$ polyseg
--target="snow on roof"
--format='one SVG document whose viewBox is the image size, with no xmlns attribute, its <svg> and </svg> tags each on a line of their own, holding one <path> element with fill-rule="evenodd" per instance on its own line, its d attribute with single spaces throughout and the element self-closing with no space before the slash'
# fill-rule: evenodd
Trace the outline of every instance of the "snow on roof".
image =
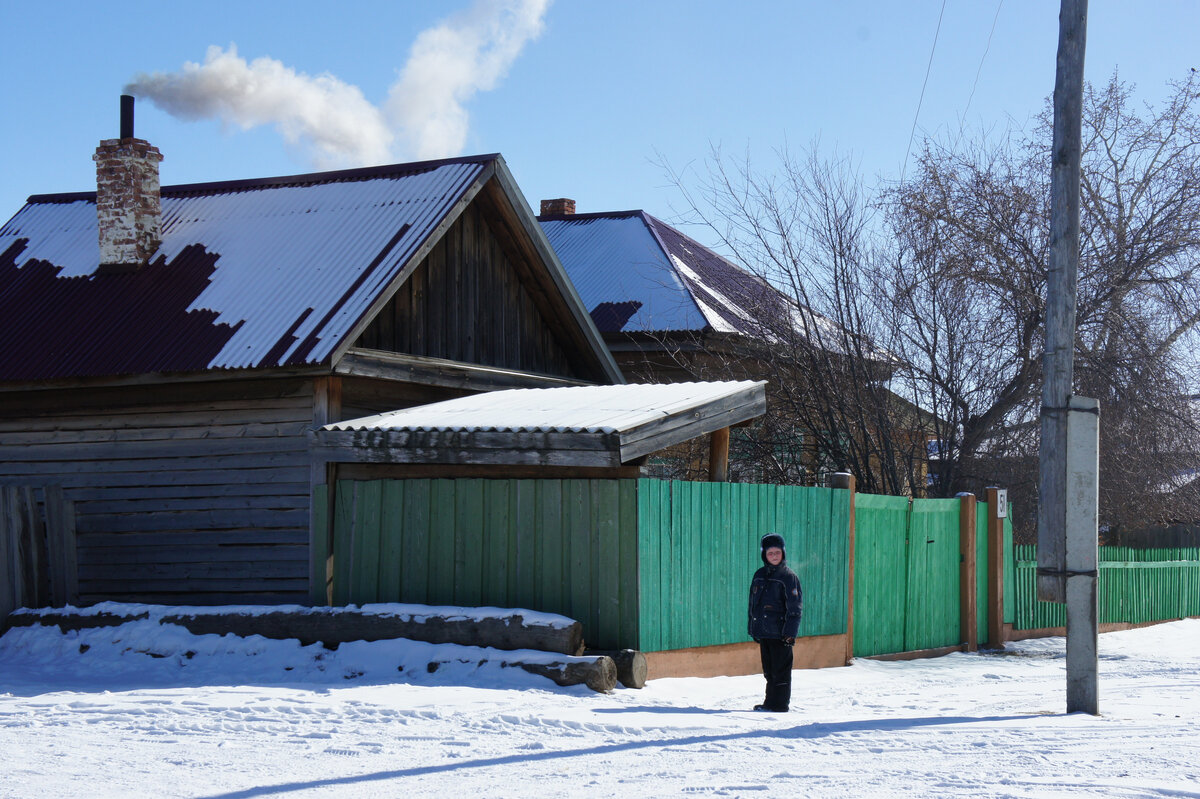
<svg viewBox="0 0 1200 799">
<path fill-rule="evenodd" d="M 163 243 L 149 265 L 129 274 L 99 275 L 95 193 L 35 196 L 0 230 L 0 339 L 13 344 L 0 352 L 0 380 L 19 381 L 71 377 L 319 364 L 328 359 L 474 182 L 500 157 L 490 155 L 278 178 L 166 187 L 162 189 Z"/>
<path fill-rule="evenodd" d="M 717 381 L 684 383 L 565 387 L 538 389 L 515 389 L 491 392 L 331 424 L 322 429 L 332 431 L 379 430 L 483 432 L 556 432 L 613 433 L 631 429 L 714 401 L 752 393 L 766 384 L 760 381 Z"/>
</svg>

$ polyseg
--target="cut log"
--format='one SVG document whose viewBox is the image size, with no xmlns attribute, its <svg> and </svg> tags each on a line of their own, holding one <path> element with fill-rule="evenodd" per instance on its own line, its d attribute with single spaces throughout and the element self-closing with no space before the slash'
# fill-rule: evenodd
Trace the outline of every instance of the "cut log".
<svg viewBox="0 0 1200 799">
<path fill-rule="evenodd" d="M 595 691 L 607 693 L 613 690 L 617 683 L 617 667 L 612 658 L 604 656 L 575 658 L 547 663 L 517 662 L 504 662 L 505 667 L 519 667 L 528 672 L 546 677 L 561 686 L 584 684 Z"/>
<path fill-rule="evenodd" d="M 581 623 L 564 619 L 554 624 L 526 620 L 518 610 L 513 615 L 471 618 L 465 615 L 473 609 L 428 607 L 428 613 L 375 611 L 339 608 L 309 608 L 252 613 L 221 610 L 197 610 L 156 616 L 160 622 L 183 626 L 195 635 L 211 634 L 258 635 L 272 639 L 298 639 L 302 645 L 320 642 L 332 648 L 350 641 L 371 641 L 400 638 L 437 644 L 447 643 L 507 650 L 530 649 L 574 656 L 583 654 L 584 648 Z M 7 618 L 8 626 L 55 625 L 64 631 L 100 626 L 113 626 L 148 616 L 146 612 L 135 615 L 73 613 L 69 611 L 48 613 L 18 609 Z"/>
<path fill-rule="evenodd" d="M 586 650 L 585 655 L 608 656 L 614 661 L 617 671 L 617 678 L 622 685 L 628 688 L 639 689 L 643 688 L 646 682 L 648 673 L 648 666 L 646 657 L 642 652 L 630 649 L 612 651 L 598 650 Z"/>
</svg>

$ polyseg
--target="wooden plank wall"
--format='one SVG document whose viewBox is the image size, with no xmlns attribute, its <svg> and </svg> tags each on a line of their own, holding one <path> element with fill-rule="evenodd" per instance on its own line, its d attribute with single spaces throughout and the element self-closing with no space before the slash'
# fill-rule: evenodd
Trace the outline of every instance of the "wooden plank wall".
<svg viewBox="0 0 1200 799">
<path fill-rule="evenodd" d="M 517 264 L 491 231 L 486 220 L 483 199 L 469 206 L 358 340 L 354 346 L 569 377 L 579 376 L 560 340 L 520 277 L 530 266 Z"/>
<path fill-rule="evenodd" d="M 0 621 L 16 608 L 49 606 L 58 607 L 78 603 L 74 510 L 59 486 L 46 486 L 42 491 L 28 486 L 0 485 Z"/>
<path fill-rule="evenodd" d="M 305 602 L 308 594 L 309 460 L 306 436 L 313 414 L 312 387 L 306 380 L 281 380 L 244 383 L 133 387 L 106 391 L 38 392 L 0 397 L 0 485 L 61 485 L 76 511 L 80 603 L 87 604 L 103 600 L 197 604 Z"/>
</svg>

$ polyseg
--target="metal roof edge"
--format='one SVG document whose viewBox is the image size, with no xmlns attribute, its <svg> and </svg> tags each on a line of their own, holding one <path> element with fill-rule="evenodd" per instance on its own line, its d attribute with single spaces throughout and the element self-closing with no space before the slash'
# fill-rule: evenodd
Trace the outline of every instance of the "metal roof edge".
<svg viewBox="0 0 1200 799">
<path fill-rule="evenodd" d="M 518 188 L 516 182 L 503 157 L 497 154 L 495 164 L 495 178 L 533 242 L 536 249 L 540 252 L 554 282 L 583 333 L 585 339 L 591 347 L 603 373 L 615 384 L 625 384 L 624 376 L 608 348 L 562 263 L 523 194 Z"/>
<path fill-rule="evenodd" d="M 452 164 L 486 163 L 500 158 L 499 152 L 478 155 L 337 170 L 270 177 L 164 185 L 160 190 L 163 196 L 182 195 L 196 193 L 216 192 L 333 182 L 345 182 L 411 174 L 430 170 Z M 81 191 L 30 195 L 25 204 L 44 203 L 63 203 L 95 199 L 96 191 Z"/>
</svg>

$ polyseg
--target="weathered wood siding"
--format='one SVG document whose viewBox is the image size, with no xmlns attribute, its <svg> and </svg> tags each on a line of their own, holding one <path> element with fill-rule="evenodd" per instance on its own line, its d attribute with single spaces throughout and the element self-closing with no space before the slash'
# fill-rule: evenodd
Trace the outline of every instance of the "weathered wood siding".
<svg viewBox="0 0 1200 799">
<path fill-rule="evenodd" d="M 302 602 L 307 599 L 310 473 L 306 434 L 313 421 L 312 383 L 301 379 L 95 390 L 45 391 L 0 395 L 0 483 L 11 485 L 61 485 L 76 509 L 80 601 L 84 604 L 105 600 L 200 604 Z"/>
<path fill-rule="evenodd" d="M 562 376 L 580 376 L 561 343 L 562 333 L 556 333 L 532 292 L 539 291 L 519 255 L 510 254 L 490 229 L 483 199 L 469 206 L 362 335 L 354 346 Z"/>
</svg>

